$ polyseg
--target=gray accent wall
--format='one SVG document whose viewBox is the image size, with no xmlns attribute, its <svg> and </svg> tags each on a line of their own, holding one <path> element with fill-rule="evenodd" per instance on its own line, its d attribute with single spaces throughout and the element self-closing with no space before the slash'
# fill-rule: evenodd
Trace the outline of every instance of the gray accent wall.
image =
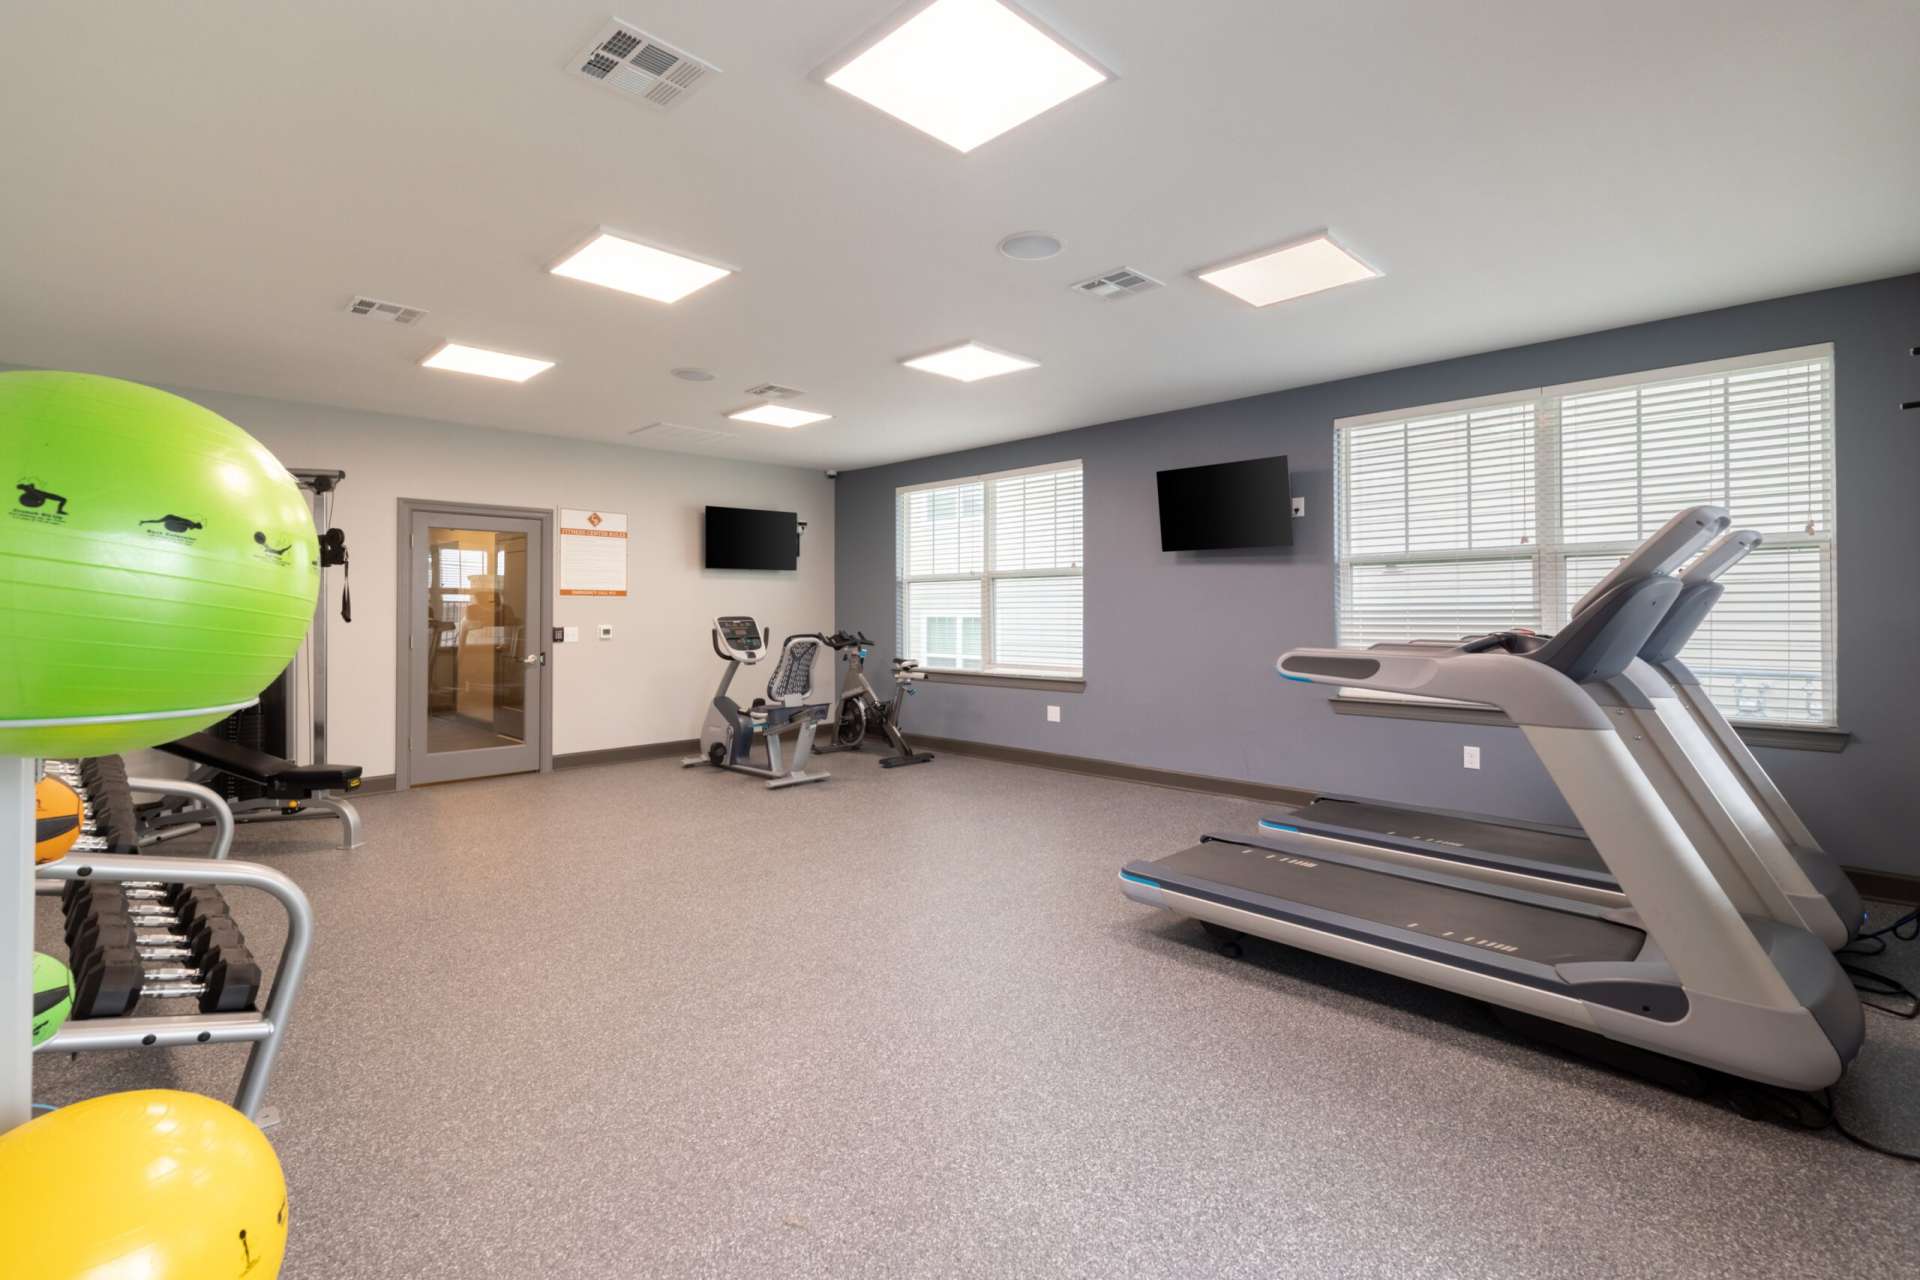
<svg viewBox="0 0 1920 1280">
<path fill-rule="evenodd" d="M 836 494 L 836 623 L 873 635 L 880 650 L 867 669 L 882 687 L 895 632 L 894 491 L 901 486 L 1072 459 L 1085 463 L 1085 690 L 1081 693 L 924 682 L 905 713 L 907 731 L 1193 773 L 1553 821 L 1571 817 L 1516 729 L 1335 715 L 1324 689 L 1279 680 L 1272 665 L 1283 649 L 1334 642 L 1332 424 L 1337 418 L 1826 342 L 1836 345 L 1840 719 L 1854 739 L 1841 754 L 1762 748 L 1757 753 L 1831 852 L 1850 865 L 1920 875 L 1920 413 L 1897 407 L 1920 396 L 1920 275 L 1911 275 L 1113 423 L 840 475 Z M 1291 549 L 1269 553 L 1171 554 L 1159 550 L 1155 477 L 1157 470 L 1280 453 L 1290 456 L 1294 494 L 1307 500 Z M 1481 770 L 1462 769 L 1464 744 L 1481 747 Z M 967 387 L 929 387 L 928 394 L 965 396 Z M 1116 860 L 1157 851 L 1116 848 Z M 1063 708 L 1060 723 L 1047 722 L 1048 704 Z"/>
</svg>

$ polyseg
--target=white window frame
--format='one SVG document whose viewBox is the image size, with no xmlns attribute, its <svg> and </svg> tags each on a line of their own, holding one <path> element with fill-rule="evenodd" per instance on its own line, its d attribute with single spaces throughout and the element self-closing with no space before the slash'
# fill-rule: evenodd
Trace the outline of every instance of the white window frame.
<svg viewBox="0 0 1920 1280">
<path fill-rule="evenodd" d="M 1078 680 L 1084 677 L 1085 622 L 1084 588 L 1085 566 L 1084 524 L 1086 495 L 1083 460 L 1073 459 L 1007 470 L 954 477 L 897 488 L 895 494 L 896 536 L 896 646 L 902 658 L 912 653 L 908 596 L 910 585 L 977 581 L 980 585 L 981 668 L 925 667 L 930 676 L 1031 678 L 1045 680 Z M 1000 570 L 994 562 L 995 483 L 1019 476 L 1072 472 L 1081 476 L 1082 544 L 1080 561 L 1070 568 Z M 996 581 L 1023 578 L 1041 579 L 1075 577 L 1082 579 L 1081 640 L 1082 664 L 1078 667 L 997 666 L 993 652 L 993 589 Z M 910 493 L 977 483 L 982 486 L 982 573 L 909 575 L 908 531 L 900 524 L 901 502 Z"/>
<path fill-rule="evenodd" d="M 1551 632 L 1566 624 L 1568 607 L 1565 567 L 1568 560 L 1596 556 L 1626 556 L 1638 543 L 1617 541 L 1565 542 L 1561 508 L 1561 401 L 1567 397 L 1631 387 L 1645 388 L 1771 366 L 1825 360 L 1828 365 L 1824 469 L 1829 505 L 1826 528 L 1805 535 L 1767 531 L 1761 553 L 1813 548 L 1822 552 L 1823 601 L 1822 680 L 1829 714 L 1824 721 L 1744 719 L 1729 713 L 1733 723 L 1766 728 L 1824 730 L 1838 729 L 1837 516 L 1835 389 L 1837 366 L 1833 344 L 1826 343 L 1337 419 L 1335 423 L 1336 575 L 1335 644 L 1348 648 L 1339 632 L 1343 612 L 1339 602 L 1351 594 L 1354 566 L 1532 559 L 1543 630 Z M 1418 552 L 1349 554 L 1348 550 L 1347 433 L 1356 428 L 1530 403 L 1534 408 L 1535 508 L 1533 540 L 1510 546 Z M 1474 705 L 1408 695 L 1347 688 L 1340 697 L 1411 704 Z M 1740 528 L 1740 512 L 1734 511 L 1734 528 Z"/>
</svg>

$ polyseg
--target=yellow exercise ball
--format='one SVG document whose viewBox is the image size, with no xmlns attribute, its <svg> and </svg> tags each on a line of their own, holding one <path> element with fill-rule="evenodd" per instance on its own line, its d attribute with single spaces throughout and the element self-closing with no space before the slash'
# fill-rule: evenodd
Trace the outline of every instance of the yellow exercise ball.
<svg viewBox="0 0 1920 1280">
<path fill-rule="evenodd" d="M 271 1144 L 255 1125 L 226 1104 L 195 1094 L 163 1089 L 102 1095 L 42 1115 L 0 1137 L 0 1254 L 8 1280 L 87 1280 L 121 1276 L 155 1280 L 273 1280 L 285 1253 L 288 1217 L 283 1174 Z"/>
</svg>

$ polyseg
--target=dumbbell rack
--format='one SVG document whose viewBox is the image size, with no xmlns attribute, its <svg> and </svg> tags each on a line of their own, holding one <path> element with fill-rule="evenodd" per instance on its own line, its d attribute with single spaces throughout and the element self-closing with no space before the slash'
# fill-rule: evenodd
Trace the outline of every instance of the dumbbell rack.
<svg viewBox="0 0 1920 1280">
<path fill-rule="evenodd" d="M 259 1109 L 305 968 L 312 932 L 312 909 L 302 890 L 281 872 L 258 864 L 197 858 L 83 855 L 41 865 L 35 892 L 57 896 L 67 881 L 159 881 L 193 886 L 252 887 L 268 893 L 284 907 L 289 922 L 285 945 L 269 986 L 263 1011 L 209 1014 L 136 1015 L 70 1021 L 34 1052 L 67 1053 L 96 1050 L 251 1042 L 253 1046 L 233 1105 L 251 1119 Z"/>
<path fill-rule="evenodd" d="M 313 916 L 307 897 L 289 877 L 267 866 L 224 860 L 232 834 L 231 819 L 218 825 L 214 859 L 131 856 L 83 852 L 34 867 L 34 790 L 41 767 L 35 759 L 0 755 L 0 1134 L 31 1119 L 33 1053 L 248 1042 L 253 1045 L 234 1104 L 245 1116 L 256 1117 L 297 996 L 310 945 Z M 59 894 L 66 883 L 91 879 L 108 882 L 159 881 L 189 885 L 252 887 L 273 896 L 287 913 L 288 927 L 282 954 L 268 987 L 264 1009 L 257 1012 L 114 1017 L 69 1024 L 40 1046 L 31 1045 L 32 987 L 36 894 Z M 35 728 L 46 723 L 0 722 L 0 728 Z M 94 723 L 148 717 L 100 717 Z M 3 869 L 8 857 L 15 859 L 12 870 Z"/>
</svg>

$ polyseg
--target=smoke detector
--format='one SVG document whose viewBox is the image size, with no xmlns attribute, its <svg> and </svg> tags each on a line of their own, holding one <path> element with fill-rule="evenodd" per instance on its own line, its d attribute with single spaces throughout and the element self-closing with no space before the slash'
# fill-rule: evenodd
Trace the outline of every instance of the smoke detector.
<svg viewBox="0 0 1920 1280">
<path fill-rule="evenodd" d="M 772 401 L 782 401 L 796 398 L 804 394 L 801 390 L 772 383 L 763 383 L 746 389 L 746 394 Z"/>
<path fill-rule="evenodd" d="M 1076 283 L 1070 287 L 1086 296 L 1103 299 L 1116 300 L 1163 287 L 1163 283 L 1135 269 L 1122 267 Z"/>
<path fill-rule="evenodd" d="M 662 421 L 658 421 L 627 431 L 626 436 L 629 443 L 646 447 L 673 450 L 694 450 L 732 441 L 737 437 L 728 432 Z"/>
<path fill-rule="evenodd" d="M 347 309 L 349 314 L 387 321 L 402 325 L 411 325 L 426 313 L 425 309 L 410 307 L 365 296 L 355 296 Z"/>
<path fill-rule="evenodd" d="M 1011 259 L 1025 261 L 1036 261 L 1054 257 L 1062 251 L 1063 243 L 1060 239 L 1044 232 L 1021 232 L 1007 237 L 1000 242 L 999 249 L 1002 254 Z"/>
<path fill-rule="evenodd" d="M 574 74 L 631 98 L 638 98 L 661 110 L 673 108 L 708 79 L 719 73 L 718 68 L 616 18 L 610 21 L 599 37 L 568 65 Z"/>
</svg>

